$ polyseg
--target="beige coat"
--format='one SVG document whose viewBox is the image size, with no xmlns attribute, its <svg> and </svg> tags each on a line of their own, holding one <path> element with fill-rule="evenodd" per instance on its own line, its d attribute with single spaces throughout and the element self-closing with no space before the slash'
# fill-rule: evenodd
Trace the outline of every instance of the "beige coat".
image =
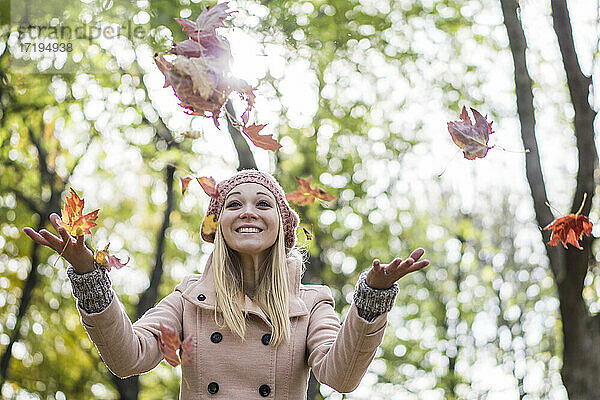
<svg viewBox="0 0 600 400">
<path fill-rule="evenodd" d="M 108 307 L 100 313 L 89 314 L 79 308 L 82 321 L 91 339 L 95 344 L 108 368 L 120 378 L 150 371 L 163 359 L 157 340 L 160 323 L 179 332 L 182 338 L 193 335 L 193 362 L 182 367 L 181 399 L 305 399 L 310 367 L 318 380 L 340 392 L 351 392 L 358 386 L 382 340 L 387 320 L 385 313 L 369 323 L 358 315 L 356 305 L 352 303 L 342 327 L 334 310 L 334 302 L 329 287 L 318 285 L 304 285 L 300 283 L 301 274 L 299 262 L 288 261 L 290 300 L 291 340 L 277 347 L 267 346 L 271 325 L 264 313 L 247 297 L 245 307 L 248 312 L 245 343 L 226 328 L 219 327 L 214 321 L 215 287 L 209 259 L 204 274 L 188 276 L 167 296 L 132 325 L 116 295 Z"/>
</svg>

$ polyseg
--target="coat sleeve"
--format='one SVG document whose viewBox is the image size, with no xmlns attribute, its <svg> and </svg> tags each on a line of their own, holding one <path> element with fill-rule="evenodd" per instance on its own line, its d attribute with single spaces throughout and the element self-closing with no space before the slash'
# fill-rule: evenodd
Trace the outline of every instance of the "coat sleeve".
<svg viewBox="0 0 600 400">
<path fill-rule="evenodd" d="M 381 343 L 387 322 L 387 312 L 380 315 L 370 322 L 360 317 L 356 305 L 352 303 L 343 324 L 340 325 L 339 319 L 334 309 L 334 300 L 328 287 L 324 286 L 316 286 L 315 301 L 310 313 L 307 336 L 308 363 L 318 381 L 331 387 L 337 391 L 343 393 L 351 392 L 357 387 L 374 357 L 377 348 Z"/>
<path fill-rule="evenodd" d="M 160 301 L 157 305 L 150 309 L 137 321 L 133 325 L 116 293 L 106 309 L 98 313 L 88 313 L 80 307 L 78 307 L 82 323 L 90 338 L 94 343 L 109 370 L 117 376 L 123 378 L 143 373 L 153 369 L 163 358 L 158 342 L 159 328 L 161 321 L 164 326 L 176 331 L 181 339 L 182 331 L 183 299 L 181 294 L 189 279 L 189 277 L 176 287 L 175 291 Z"/>
</svg>

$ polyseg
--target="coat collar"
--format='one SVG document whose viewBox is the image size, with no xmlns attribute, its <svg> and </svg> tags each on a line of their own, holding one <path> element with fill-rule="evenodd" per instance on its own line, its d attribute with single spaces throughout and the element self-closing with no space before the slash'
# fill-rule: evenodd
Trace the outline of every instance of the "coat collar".
<svg viewBox="0 0 600 400">
<path fill-rule="evenodd" d="M 192 283 L 183 291 L 182 295 L 185 299 L 198 306 L 205 309 L 214 310 L 216 306 L 216 291 L 213 273 L 212 272 L 212 253 L 208 259 L 203 273 L 199 280 Z M 287 259 L 288 282 L 289 304 L 289 318 L 297 317 L 309 314 L 305 303 L 300 297 L 301 267 L 301 263 L 294 259 Z M 242 309 L 247 312 L 259 316 L 268 326 L 272 326 L 267 317 L 261 309 L 245 294 L 245 304 Z"/>
</svg>

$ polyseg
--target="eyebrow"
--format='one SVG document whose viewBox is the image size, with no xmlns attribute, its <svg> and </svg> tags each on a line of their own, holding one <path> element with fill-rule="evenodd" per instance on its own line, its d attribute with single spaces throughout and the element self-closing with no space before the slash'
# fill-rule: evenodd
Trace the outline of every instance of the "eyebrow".
<svg viewBox="0 0 600 400">
<path fill-rule="evenodd" d="M 269 199 L 273 200 L 271 195 L 270 197 L 269 194 L 262 192 L 258 192 L 255 194 L 260 194 L 268 197 Z M 236 191 L 228 194 L 227 198 L 229 198 L 229 196 L 237 194 L 237 195 L 241 195 L 241 192 Z"/>
</svg>

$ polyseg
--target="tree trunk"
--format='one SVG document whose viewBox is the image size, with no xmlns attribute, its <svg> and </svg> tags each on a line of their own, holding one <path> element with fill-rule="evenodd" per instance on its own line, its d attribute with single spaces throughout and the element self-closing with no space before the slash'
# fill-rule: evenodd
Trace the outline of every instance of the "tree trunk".
<svg viewBox="0 0 600 400">
<path fill-rule="evenodd" d="M 582 239 L 583 251 L 571 246 L 566 250 L 561 247 L 545 246 L 552 272 L 557 286 L 563 332 L 563 364 L 561 372 L 564 384 L 571 399 L 600 399 L 600 388 L 597 384 L 599 376 L 600 359 L 596 350 L 600 347 L 599 334 L 591 327 L 599 324 L 591 319 L 582 294 L 584 279 L 586 275 L 591 252 L 592 238 Z M 589 215 L 595 185 L 594 173 L 598 160 L 594 142 L 593 119 L 595 115 L 588 102 L 590 80 L 581 73 L 574 48 L 568 11 L 564 0 L 552 0 L 554 28 L 557 34 L 567 78 L 569 90 L 575 111 L 575 134 L 577 143 L 579 167 L 572 209 L 574 213 L 578 209 L 585 193 L 590 197 L 582 210 L 582 215 Z M 544 204 L 547 199 L 535 134 L 535 118 L 531 79 L 528 73 L 525 56 L 526 44 L 524 33 L 518 14 L 517 0 L 500 0 L 514 63 L 517 104 L 524 147 L 530 150 L 526 157 L 526 170 L 538 225 L 543 228 L 555 218 Z M 542 231 L 542 238 L 546 244 L 550 235 L 549 231 Z"/>
<path fill-rule="evenodd" d="M 174 194 L 173 187 L 175 166 L 169 164 L 166 168 L 166 174 L 165 179 L 167 186 L 167 203 L 164 212 L 162 225 L 157 235 L 157 241 L 154 266 L 151 273 L 150 285 L 142 294 L 136 307 L 136 320 L 140 318 L 145 312 L 156 304 L 158 297 L 158 291 L 164 270 L 163 265 L 166 231 L 170 224 L 170 216 L 174 206 Z M 120 400 L 137 400 L 139 393 L 139 376 L 135 375 L 124 379 L 119 378 L 113 374 L 112 379 L 120 395 Z"/>
<path fill-rule="evenodd" d="M 24 285 L 21 297 L 15 325 L 11 333 L 9 342 L 4 351 L 0 360 L 0 389 L 6 380 L 9 366 L 12 355 L 12 349 L 14 345 L 20 338 L 20 330 L 21 324 L 30 304 L 34 289 L 37 284 L 39 277 L 38 267 L 39 263 L 39 252 L 40 246 L 34 242 L 31 251 L 31 268 Z M 36 230 L 38 231 L 44 227 L 44 222 L 48 216 L 42 216 Z"/>
</svg>

